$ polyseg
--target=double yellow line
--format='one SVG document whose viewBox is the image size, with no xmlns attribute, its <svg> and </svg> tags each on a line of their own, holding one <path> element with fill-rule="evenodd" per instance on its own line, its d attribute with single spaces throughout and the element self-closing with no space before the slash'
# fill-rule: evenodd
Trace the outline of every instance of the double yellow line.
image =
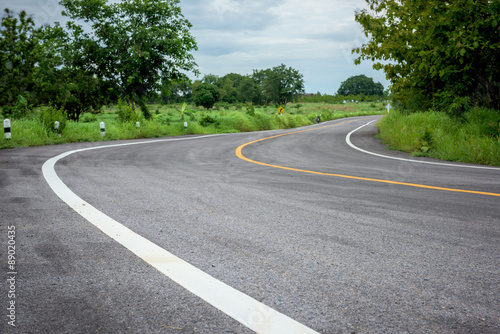
<svg viewBox="0 0 500 334">
<path fill-rule="evenodd" d="M 263 138 L 246 143 L 236 148 L 235 153 L 237 157 L 248 162 L 264 166 L 282 169 L 292 171 L 320 175 L 337 177 L 351 179 L 374 182 L 414 187 L 437 190 L 453 192 L 476 194 L 500 197 L 500 193 L 496 193 L 457 189 L 432 186 L 419 184 L 400 182 L 388 180 L 360 177 L 338 174 L 313 171 L 269 164 L 253 160 L 246 157 L 242 154 L 242 149 L 255 143 L 283 136 L 300 133 L 330 127 L 342 125 L 356 120 L 350 120 L 344 122 L 326 126 L 312 128 L 304 130 L 289 132 L 281 134 Z"/>
</svg>

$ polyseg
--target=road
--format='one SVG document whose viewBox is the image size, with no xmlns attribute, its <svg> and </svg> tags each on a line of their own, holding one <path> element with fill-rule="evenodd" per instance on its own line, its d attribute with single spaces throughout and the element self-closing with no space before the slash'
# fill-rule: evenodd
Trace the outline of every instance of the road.
<svg viewBox="0 0 500 334">
<path fill-rule="evenodd" d="M 436 160 L 410 157 L 402 152 L 389 151 L 373 137 L 377 129 L 371 122 L 379 117 L 361 117 L 323 123 L 299 129 L 152 140 L 74 144 L 0 151 L 2 273 L 8 280 L 7 251 L 10 230 L 15 226 L 15 284 L 6 283 L 0 291 L 3 311 L 0 333 L 248 333 L 266 330 L 267 323 L 321 333 L 500 333 L 500 169 L 461 164 L 427 164 L 420 161 L 442 163 Z M 48 175 L 48 160 L 69 151 L 76 151 L 55 162 L 55 175 L 70 189 L 62 192 Z M 15 300 L 15 328 L 9 322 L 7 307 Z M 396 160 L 356 150 L 352 146 L 369 152 L 407 160 Z M 357 129 L 350 137 L 351 146 L 346 143 L 346 135 Z M 62 200 L 74 201 L 75 210 Z M 247 305 L 258 305 L 246 313 Z M 15 298 L 8 297 L 13 286 Z"/>
</svg>

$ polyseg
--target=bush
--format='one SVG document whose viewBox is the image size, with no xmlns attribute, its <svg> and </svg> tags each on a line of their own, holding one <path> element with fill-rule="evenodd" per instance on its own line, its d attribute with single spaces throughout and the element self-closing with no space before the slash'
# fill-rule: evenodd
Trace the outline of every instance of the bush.
<svg viewBox="0 0 500 334">
<path fill-rule="evenodd" d="M 237 112 L 233 112 L 226 116 L 221 118 L 221 121 L 220 125 L 223 130 L 228 131 L 233 131 L 235 130 L 243 132 L 256 131 L 257 129 L 256 125 L 251 122 L 250 118 L 244 114 Z"/>
<path fill-rule="evenodd" d="M 201 126 L 206 127 L 210 126 L 211 125 L 216 125 L 220 122 L 217 119 L 209 115 L 205 115 L 199 122 Z"/>
<path fill-rule="evenodd" d="M 122 123 L 130 122 L 134 122 L 140 121 L 140 113 L 138 112 L 134 112 L 129 104 L 126 103 L 119 99 L 117 107 L 117 111 L 118 121 Z"/>
<path fill-rule="evenodd" d="M 80 122 L 85 123 L 90 123 L 96 121 L 96 119 L 95 114 L 85 114 L 80 120 Z"/>
<path fill-rule="evenodd" d="M 41 111 L 40 118 L 41 122 L 43 126 L 47 133 L 56 133 L 61 134 L 64 130 L 66 126 L 67 121 L 67 117 L 66 112 L 62 109 L 57 109 L 51 106 Z M 59 126 L 56 130 L 55 125 L 55 121 L 59 122 Z"/>
<path fill-rule="evenodd" d="M 247 102 L 245 107 L 246 109 L 247 114 L 253 116 L 255 113 L 255 109 L 252 102 Z"/>
</svg>

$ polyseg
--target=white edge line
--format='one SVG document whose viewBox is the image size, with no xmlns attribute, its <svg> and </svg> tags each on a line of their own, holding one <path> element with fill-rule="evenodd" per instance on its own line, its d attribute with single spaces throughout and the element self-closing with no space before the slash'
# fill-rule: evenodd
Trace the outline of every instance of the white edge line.
<svg viewBox="0 0 500 334">
<path fill-rule="evenodd" d="M 414 163 L 421 163 L 426 164 L 439 165 L 453 167 L 469 168 L 476 169 L 484 169 L 495 170 L 500 171 L 500 168 L 495 167 L 479 166 L 462 165 L 446 163 L 435 162 L 427 161 L 416 160 L 401 158 L 389 156 L 376 153 L 365 150 L 358 147 L 353 144 L 350 139 L 351 135 L 362 128 L 376 121 L 377 120 L 373 120 L 359 127 L 348 133 L 345 139 L 347 144 L 351 147 L 361 152 L 375 156 L 390 159 L 404 161 L 408 161 Z"/>
<path fill-rule="evenodd" d="M 72 154 L 89 150 L 170 141 L 186 140 L 204 138 L 212 135 L 173 139 L 164 139 L 112 145 L 87 148 L 74 150 L 63 153 L 46 161 L 42 167 L 44 177 L 51 188 L 57 196 L 79 214 L 108 236 L 129 250 L 172 280 L 245 326 L 258 333 L 318 333 L 313 330 L 283 314 L 218 280 L 167 251 L 154 243 L 134 232 L 97 209 L 79 197 L 64 184 L 55 171 L 55 164 L 60 160 Z"/>
</svg>

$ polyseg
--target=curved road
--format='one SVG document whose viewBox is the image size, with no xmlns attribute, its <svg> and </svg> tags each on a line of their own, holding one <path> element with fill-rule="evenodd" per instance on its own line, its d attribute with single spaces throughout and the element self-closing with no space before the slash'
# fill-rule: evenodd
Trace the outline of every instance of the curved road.
<svg viewBox="0 0 500 334">
<path fill-rule="evenodd" d="M 178 138 L 146 142 L 88 143 L 0 151 L 2 274 L 7 277 L 7 256 L 8 226 L 16 226 L 16 328 L 8 325 L 9 284 L 2 286 L 0 301 L 5 314 L 0 325 L 1 333 L 250 333 L 254 330 L 265 332 L 268 318 L 295 329 L 323 333 L 500 333 L 500 168 L 481 169 L 395 160 L 361 152 L 346 143 L 346 134 L 379 117 L 366 117 L 333 121 L 300 129 L 281 131 Z M 104 145 L 110 147 L 75 152 L 59 160 L 54 167 L 59 178 L 84 204 L 74 210 L 58 197 L 41 172 L 46 160 L 65 152 Z M 439 161 L 412 158 L 401 152 L 387 151 L 374 137 L 376 127 L 372 123 L 351 134 L 352 145 L 373 153 L 412 160 Z M 94 209 L 101 214 L 92 223 L 76 212 Z M 175 276 L 177 262 L 198 268 Z M 189 285 L 208 284 L 199 294 L 186 290 Z M 118 225 L 111 225 L 107 234 L 98 228 L 109 219 Z M 156 245 L 166 256 L 157 256 L 148 243 Z M 241 320 L 231 313 L 241 306 Z M 246 299 L 256 307 L 247 313 Z M 134 232 L 122 232 L 114 228 L 119 225 Z M 145 252 L 143 259 L 134 254 Z"/>
</svg>

